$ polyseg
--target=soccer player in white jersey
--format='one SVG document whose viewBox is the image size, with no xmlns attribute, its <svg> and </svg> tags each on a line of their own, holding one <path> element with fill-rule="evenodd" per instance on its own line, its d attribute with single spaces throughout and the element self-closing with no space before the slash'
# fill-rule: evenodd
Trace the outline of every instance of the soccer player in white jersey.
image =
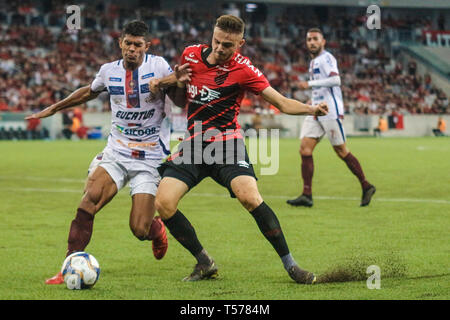
<svg viewBox="0 0 450 320">
<path fill-rule="evenodd" d="M 61 110 L 84 103 L 95 98 L 103 91 L 109 91 L 112 113 L 112 125 L 107 144 L 103 152 L 96 156 L 89 167 L 89 173 L 83 196 L 77 210 L 76 216 L 70 227 L 66 256 L 78 251 L 84 251 L 90 240 L 93 230 L 94 215 L 105 205 L 129 182 L 132 201 L 129 224 L 134 235 L 140 240 L 151 240 L 154 257 L 160 260 L 165 254 L 168 247 L 166 231 L 164 225 L 159 217 L 154 218 L 155 210 L 154 200 L 160 177 L 157 168 L 169 153 L 169 143 L 170 129 L 167 123 L 169 110 L 165 110 L 165 92 L 158 94 L 152 94 L 149 89 L 149 81 L 153 78 L 161 78 L 173 72 L 167 62 L 161 57 L 147 54 L 150 45 L 147 25 L 141 21 L 133 21 L 124 26 L 119 42 L 122 53 L 122 59 L 102 65 L 93 82 L 89 85 L 78 89 L 66 98 L 27 118 L 42 118 L 50 116 Z M 166 92 L 174 103 L 182 107 L 185 102 L 184 91 L 176 88 Z M 46 284 L 59 284 L 64 282 L 60 271 L 57 275 L 47 280 Z M 176 72 L 183 72 L 177 67 Z"/>
<path fill-rule="evenodd" d="M 318 117 L 308 116 L 305 119 L 302 127 L 300 136 L 301 140 L 300 153 L 302 161 L 301 169 L 303 182 L 303 191 L 301 195 L 295 199 L 287 200 L 287 203 L 294 206 L 302 206 L 313 207 L 312 190 L 312 179 L 314 170 L 314 166 L 312 154 L 316 146 L 320 141 L 324 135 L 326 135 L 336 153 L 346 164 L 350 170 L 358 179 L 362 188 L 362 197 L 360 206 L 367 206 L 375 192 L 376 188 L 366 180 L 364 173 L 359 162 L 355 156 L 351 153 L 346 144 L 346 137 L 342 123 L 344 116 L 344 111 L 342 95 L 340 87 L 341 83 L 336 59 L 332 54 L 324 49 L 326 42 L 320 29 L 314 28 L 307 31 L 306 42 L 307 48 L 312 59 L 309 68 L 310 81 L 303 81 L 298 85 L 302 89 L 312 89 L 312 104 L 317 104 L 325 101 L 329 106 L 327 115 Z"/>
</svg>

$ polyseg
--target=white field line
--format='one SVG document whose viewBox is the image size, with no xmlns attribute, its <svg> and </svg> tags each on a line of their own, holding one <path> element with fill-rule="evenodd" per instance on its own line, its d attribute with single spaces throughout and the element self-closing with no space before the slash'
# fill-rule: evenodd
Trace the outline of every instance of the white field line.
<svg viewBox="0 0 450 320">
<path fill-rule="evenodd" d="M 82 188 L 77 189 L 57 188 L 59 189 L 41 188 L 14 188 L 0 187 L 0 191 L 5 192 L 30 192 L 53 193 L 77 193 L 81 195 L 83 192 Z M 376 197 L 372 199 L 372 201 L 383 202 L 405 202 L 440 204 L 445 204 L 450 205 L 450 200 L 436 199 L 421 199 L 413 198 L 415 199 L 405 198 L 378 198 Z M 359 201 L 361 198 L 353 197 L 346 197 L 324 196 L 314 196 L 314 199 L 325 200 L 353 201 Z M 203 193 L 191 192 L 186 196 L 205 197 L 222 197 L 227 198 L 230 196 L 226 193 L 217 194 L 213 193 Z M 288 198 L 287 196 L 277 195 L 264 195 L 265 198 L 284 199 Z M 84 180 L 79 180 L 82 182 Z"/>
</svg>

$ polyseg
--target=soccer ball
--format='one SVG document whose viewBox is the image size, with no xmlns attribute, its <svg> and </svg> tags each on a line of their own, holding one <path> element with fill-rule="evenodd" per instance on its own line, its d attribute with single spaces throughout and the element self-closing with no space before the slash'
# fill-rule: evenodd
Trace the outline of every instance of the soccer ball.
<svg viewBox="0 0 450 320">
<path fill-rule="evenodd" d="M 100 269 L 99 264 L 95 257 L 88 253 L 84 252 L 75 252 L 67 257 L 64 261 L 61 270 L 62 275 L 66 284 L 67 288 L 72 290 L 77 289 L 87 289 L 93 287 L 97 281 L 99 277 L 100 273 Z"/>
</svg>

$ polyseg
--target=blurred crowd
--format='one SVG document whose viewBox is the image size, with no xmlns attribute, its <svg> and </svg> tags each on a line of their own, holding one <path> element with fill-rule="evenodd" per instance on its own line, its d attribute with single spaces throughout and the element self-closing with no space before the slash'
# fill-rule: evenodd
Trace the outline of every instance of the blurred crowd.
<svg viewBox="0 0 450 320">
<path fill-rule="evenodd" d="M 150 1 L 138 9 L 99 0 L 81 2 L 83 21 L 82 30 L 68 31 L 66 25 L 65 2 L 48 0 L 39 2 L 29 1 L 10 1 L 0 0 L 1 7 L 0 16 L 0 111 L 29 111 L 42 109 L 66 96 L 75 89 L 92 81 L 101 64 L 121 58 L 117 40 L 122 26 L 127 21 L 138 18 L 147 22 L 153 35 L 151 53 L 163 56 L 173 66 L 177 63 L 184 47 L 195 43 L 210 43 L 214 20 L 224 9 L 203 8 L 204 12 L 199 20 L 198 9 L 187 5 L 166 12 L 160 9 L 157 2 Z M 246 41 L 241 53 L 250 57 L 253 64 L 262 70 L 273 87 L 285 95 L 305 102 L 309 100 L 309 92 L 298 90 L 298 82 L 310 78 L 307 71 L 309 58 L 305 45 L 305 32 L 309 27 L 321 26 L 327 41 L 326 49 L 333 53 L 339 64 L 346 113 L 367 114 L 384 114 L 394 111 L 406 114 L 450 113 L 447 94 L 434 85 L 430 75 L 419 75 L 415 61 L 398 62 L 386 45 L 386 37 L 398 37 L 399 32 L 407 28 L 420 39 L 423 29 L 432 28 L 430 19 L 419 20 L 406 17 L 402 20 L 389 18 L 383 22 L 383 32 L 369 34 L 364 24 L 364 17 L 337 12 L 325 21 L 315 14 L 301 15 L 290 7 L 273 21 L 266 21 L 253 15 L 243 17 L 247 24 Z M 243 101 L 242 112 L 277 112 L 274 108 L 257 96 L 249 94 Z M 103 95 L 101 104 L 95 111 L 109 111 L 109 100 Z M 445 21 L 438 20 L 438 27 L 445 28 Z"/>
</svg>

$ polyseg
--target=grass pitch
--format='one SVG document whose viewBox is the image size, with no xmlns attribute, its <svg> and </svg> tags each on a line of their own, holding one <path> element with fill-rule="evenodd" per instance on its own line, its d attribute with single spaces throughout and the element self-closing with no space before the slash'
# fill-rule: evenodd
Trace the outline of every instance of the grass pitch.
<svg viewBox="0 0 450 320">
<path fill-rule="evenodd" d="M 131 201 L 127 186 L 96 216 L 93 236 L 87 250 L 99 260 L 101 273 L 99 281 L 92 290 L 70 291 L 63 286 L 47 286 L 43 281 L 58 271 L 64 258 L 68 231 L 80 199 L 88 166 L 94 155 L 103 149 L 106 141 L 1 142 L 0 175 L 1 212 L 0 217 L 0 299 L 176 299 L 258 299 L 279 300 L 302 299 L 450 299 L 449 227 L 450 223 L 450 140 L 446 138 L 419 138 L 395 139 L 353 138 L 347 142 L 352 152 L 360 161 L 369 181 L 376 185 L 377 191 L 369 207 L 359 208 L 361 192 L 358 181 L 337 157 L 326 140 L 319 144 L 314 154 L 315 171 L 313 182 L 314 208 L 291 208 L 284 202 L 299 195 L 301 187 L 298 139 L 281 139 L 278 175 L 259 176 L 259 189 L 265 200 L 277 214 L 294 257 L 301 266 L 318 274 L 322 282 L 314 286 L 297 285 L 289 278 L 275 252 L 259 231 L 253 219 L 224 188 L 207 179 L 195 188 L 181 201 L 180 210 L 192 221 L 200 240 L 219 266 L 219 279 L 194 283 L 184 283 L 180 280 L 191 272 L 195 261 L 185 249 L 169 234 L 169 251 L 163 260 L 157 262 L 152 255 L 150 242 L 136 240 L 128 228 L 128 221 Z M 368 290 L 366 268 L 371 265 L 378 265 L 381 271 L 381 289 Z M 255 165 L 258 176 L 260 167 Z"/>
</svg>

